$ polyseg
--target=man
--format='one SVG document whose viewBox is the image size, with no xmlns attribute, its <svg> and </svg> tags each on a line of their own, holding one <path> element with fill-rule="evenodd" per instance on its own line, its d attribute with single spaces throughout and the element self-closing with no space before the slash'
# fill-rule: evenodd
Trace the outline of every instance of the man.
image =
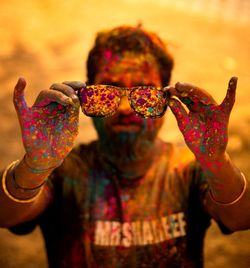
<svg viewBox="0 0 250 268">
<path fill-rule="evenodd" d="M 171 75 L 173 61 L 159 37 L 138 27 L 127 27 L 123 26 L 99 34 L 88 58 L 88 86 L 80 82 L 65 82 L 61 84 L 53 84 L 50 89 L 41 92 L 32 107 L 27 107 L 24 96 L 25 80 L 20 78 L 14 90 L 14 102 L 22 129 L 23 141 L 26 153 L 21 161 L 13 162 L 3 173 L 2 177 L 0 222 L 2 227 L 9 227 L 13 232 L 21 234 L 29 232 L 39 223 L 45 240 L 50 267 L 203 267 L 202 253 L 204 236 L 212 217 L 216 220 L 224 233 L 250 228 L 249 201 L 249 187 L 245 177 L 233 164 L 226 152 L 228 119 L 234 103 L 237 78 L 231 78 L 225 99 L 219 106 L 207 92 L 190 84 L 178 83 L 174 87 L 168 86 Z M 160 140 L 157 135 L 168 103 L 175 116 L 186 143 L 197 160 L 188 162 L 181 161 L 176 155 L 173 145 Z M 71 151 L 78 132 L 78 118 L 80 105 L 84 113 L 94 116 L 93 120 L 99 139 L 87 145 L 81 145 Z"/>
</svg>

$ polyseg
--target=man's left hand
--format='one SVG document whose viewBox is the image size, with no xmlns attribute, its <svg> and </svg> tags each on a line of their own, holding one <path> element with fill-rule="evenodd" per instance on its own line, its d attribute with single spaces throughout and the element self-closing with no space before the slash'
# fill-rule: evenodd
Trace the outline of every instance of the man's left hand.
<svg viewBox="0 0 250 268">
<path fill-rule="evenodd" d="M 187 145 L 195 155 L 198 161 L 205 163 L 218 160 L 224 156 L 228 140 L 228 125 L 230 114 L 234 104 L 237 82 L 237 77 L 232 77 L 229 82 L 226 96 L 219 106 L 209 93 L 204 90 L 190 84 L 184 83 L 177 83 L 174 88 L 170 87 L 171 98 L 169 104 L 169 105 L 177 120 L 178 125 L 183 135 Z M 183 103 L 187 107 L 187 111 L 184 107 Z"/>
</svg>

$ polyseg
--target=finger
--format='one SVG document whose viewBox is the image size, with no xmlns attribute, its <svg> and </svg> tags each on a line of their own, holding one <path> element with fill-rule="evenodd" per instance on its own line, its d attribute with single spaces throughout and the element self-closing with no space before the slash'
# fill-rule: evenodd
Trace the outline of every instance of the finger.
<svg viewBox="0 0 250 268">
<path fill-rule="evenodd" d="M 78 122 L 79 120 L 79 112 L 80 106 L 72 105 L 68 107 L 68 113 L 70 116 L 69 115 L 69 120 L 73 125 L 73 122 Z"/>
<path fill-rule="evenodd" d="M 71 87 L 75 90 L 78 90 L 86 86 L 86 83 L 85 83 L 78 81 L 65 81 L 62 83 Z"/>
<path fill-rule="evenodd" d="M 236 77 L 232 77 L 229 82 L 228 85 L 227 93 L 225 97 L 220 106 L 222 109 L 228 111 L 230 113 L 233 107 L 234 106 L 236 93 L 237 83 L 238 78 Z"/>
<path fill-rule="evenodd" d="M 216 103 L 216 102 L 210 94 L 206 91 L 193 85 L 186 83 L 182 83 L 178 82 L 175 86 L 176 92 L 176 96 L 180 98 L 183 98 L 190 99 L 191 102 L 196 103 L 200 102 L 201 103 L 205 105 L 217 104 Z"/>
<path fill-rule="evenodd" d="M 71 87 L 65 84 L 61 83 L 55 83 L 51 85 L 50 89 L 56 90 L 61 92 L 67 96 L 71 98 L 74 103 L 80 105 L 78 96 L 77 95 L 74 89 Z"/>
<path fill-rule="evenodd" d="M 16 85 L 14 89 L 13 100 L 16 110 L 19 115 L 23 113 L 27 112 L 28 108 L 24 95 L 24 90 L 26 86 L 26 80 L 23 78 L 19 78 Z"/>
<path fill-rule="evenodd" d="M 163 86 L 162 90 L 165 94 L 166 92 L 169 97 L 174 96 L 176 96 L 176 90 L 174 86 L 169 86 L 171 85 L 164 87 Z"/>
<path fill-rule="evenodd" d="M 74 104 L 71 98 L 67 96 L 63 93 L 59 91 L 53 90 L 44 90 L 42 91 L 41 91 L 34 103 L 33 107 L 43 107 L 48 105 L 53 102 L 59 103 L 60 104 L 64 106 L 74 105 Z"/>
<path fill-rule="evenodd" d="M 164 92 L 170 92 L 175 89 L 174 87 L 169 85 L 170 86 L 163 87 L 162 90 Z"/>
<path fill-rule="evenodd" d="M 171 98 L 169 102 L 169 105 L 171 110 L 175 116 L 179 127 L 181 128 L 179 129 L 184 129 L 184 128 L 188 122 L 188 114 L 184 107 L 183 106 L 180 101 L 174 98 Z"/>
</svg>

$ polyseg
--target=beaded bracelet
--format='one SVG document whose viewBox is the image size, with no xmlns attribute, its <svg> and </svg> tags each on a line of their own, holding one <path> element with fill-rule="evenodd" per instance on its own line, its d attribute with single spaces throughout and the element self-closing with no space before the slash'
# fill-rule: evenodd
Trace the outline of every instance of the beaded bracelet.
<svg viewBox="0 0 250 268">
<path fill-rule="evenodd" d="M 8 171 L 12 169 L 19 161 L 20 160 L 16 160 L 9 165 L 7 167 L 4 171 L 2 178 L 2 187 L 5 194 L 8 198 L 15 202 L 20 203 L 30 203 L 36 200 L 41 193 L 43 191 L 38 191 L 36 195 L 30 198 L 26 199 L 20 199 L 15 197 L 8 191 L 6 183 L 6 179 Z"/>
<path fill-rule="evenodd" d="M 241 171 L 241 175 L 243 179 L 244 183 L 243 189 L 239 196 L 234 200 L 230 202 L 223 202 L 215 200 L 215 198 L 214 198 L 212 193 L 211 190 L 209 191 L 211 199 L 216 203 L 220 205 L 228 206 L 232 205 L 236 203 L 241 199 L 245 192 L 247 188 L 247 181 L 245 176 Z"/>
</svg>

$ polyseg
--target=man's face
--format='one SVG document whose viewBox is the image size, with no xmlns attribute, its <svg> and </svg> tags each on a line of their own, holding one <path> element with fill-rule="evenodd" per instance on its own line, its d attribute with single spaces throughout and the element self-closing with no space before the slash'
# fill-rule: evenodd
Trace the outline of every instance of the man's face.
<svg viewBox="0 0 250 268">
<path fill-rule="evenodd" d="M 100 61 L 100 66 L 99 71 L 95 78 L 95 84 L 105 84 L 123 87 L 131 87 L 141 85 L 146 85 L 161 86 L 161 82 L 159 68 L 154 57 L 150 54 L 137 54 L 129 52 L 125 52 L 121 54 L 114 54 L 109 50 L 104 52 L 103 58 Z M 94 118 L 93 121 L 100 138 L 108 135 L 111 138 L 118 135 L 134 135 L 143 137 L 152 141 L 156 136 L 163 122 L 163 118 L 153 119 L 147 119 L 137 116 L 133 111 L 129 104 L 126 96 L 124 96 L 118 109 L 114 115 L 104 118 Z"/>
</svg>

